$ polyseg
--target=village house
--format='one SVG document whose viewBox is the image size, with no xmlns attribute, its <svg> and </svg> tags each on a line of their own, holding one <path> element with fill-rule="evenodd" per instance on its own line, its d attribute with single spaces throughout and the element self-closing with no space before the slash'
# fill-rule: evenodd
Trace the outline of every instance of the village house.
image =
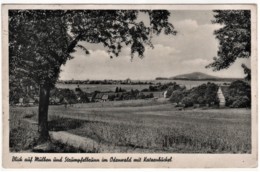
<svg viewBox="0 0 260 172">
<path fill-rule="evenodd" d="M 104 102 L 110 100 L 108 98 L 109 96 L 107 94 L 103 94 L 102 98 L 100 99 Z"/>
<path fill-rule="evenodd" d="M 24 103 L 24 98 L 19 98 L 18 103 L 16 103 L 16 106 L 22 106 Z"/>
<path fill-rule="evenodd" d="M 131 84 L 131 79 L 129 78 L 128 77 L 125 81 L 126 84 Z"/>
<path fill-rule="evenodd" d="M 28 103 L 27 104 L 31 106 L 35 104 L 35 100 L 31 98 L 28 98 Z"/>
<path fill-rule="evenodd" d="M 89 102 L 93 102 L 94 98 L 93 100 L 94 96 L 95 95 L 90 94 L 89 93 L 87 97 L 89 101 Z"/>
<path fill-rule="evenodd" d="M 94 96 L 94 101 L 97 102 L 101 102 L 102 100 L 103 93 L 97 93 L 95 97 Z"/>
<path fill-rule="evenodd" d="M 35 96 L 33 97 L 35 101 L 36 102 L 38 103 L 39 101 L 39 96 Z"/>
<path fill-rule="evenodd" d="M 55 104 L 60 104 L 61 100 L 60 98 L 56 97 L 51 97 L 50 100 L 50 104 L 54 105 Z"/>
<path fill-rule="evenodd" d="M 26 98 L 23 97 L 19 98 L 18 103 L 14 104 L 17 106 L 21 106 L 28 105 L 32 106 L 35 105 L 36 102 L 35 99 L 34 99 L 30 97 Z"/>
<path fill-rule="evenodd" d="M 164 92 L 153 92 L 154 99 L 155 98 L 164 98 Z"/>
</svg>

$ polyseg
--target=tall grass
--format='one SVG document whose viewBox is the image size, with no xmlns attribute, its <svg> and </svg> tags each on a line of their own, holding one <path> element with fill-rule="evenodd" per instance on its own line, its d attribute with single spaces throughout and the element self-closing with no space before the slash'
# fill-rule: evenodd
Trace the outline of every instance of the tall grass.
<svg viewBox="0 0 260 172">
<path fill-rule="evenodd" d="M 124 147 L 142 152 L 144 148 L 146 152 L 189 153 L 251 153 L 251 111 L 244 109 L 225 109 L 191 110 L 179 111 L 170 105 L 160 105 L 151 107 L 133 107 L 127 108 L 117 107 L 113 109 L 100 108 L 95 110 L 91 109 L 70 108 L 64 111 L 64 107 L 51 107 L 49 112 L 50 118 L 50 130 L 55 131 L 66 131 L 81 136 L 90 138 L 103 145 L 122 147 L 122 152 L 127 151 Z M 20 113 L 22 112 L 11 111 L 11 113 Z M 24 112 L 26 108 L 18 110 Z M 102 152 L 106 152 L 106 149 L 102 149 Z M 30 139 L 31 136 L 24 135 Z"/>
<path fill-rule="evenodd" d="M 154 122 L 154 126 L 150 125 L 134 124 L 98 122 L 85 122 L 80 128 L 69 131 L 72 133 L 86 137 L 91 137 L 102 143 L 117 146 L 130 146 L 134 148 L 142 148 L 154 150 L 166 150 L 170 152 L 209 153 L 250 153 L 251 149 L 250 133 L 250 129 L 241 129 L 242 126 L 233 126 L 225 127 L 224 125 L 218 124 L 209 125 L 205 126 L 189 124 L 178 124 L 174 122 L 172 126 L 164 126 Z"/>
<path fill-rule="evenodd" d="M 197 110 L 181 111 L 169 111 L 167 108 L 166 111 L 155 109 L 151 112 L 140 109 L 137 111 L 120 112 L 93 111 L 89 111 L 87 115 L 79 114 L 71 114 L 71 110 L 67 115 L 74 118 L 74 123 L 80 123 L 77 128 L 71 129 L 66 131 L 85 137 L 91 138 L 101 143 L 113 146 L 127 146 L 133 148 L 137 148 L 150 149 L 150 152 L 157 151 L 175 152 L 200 153 L 251 153 L 251 132 L 250 111 L 239 109 L 205 110 L 195 111 Z M 66 124 L 68 120 L 73 125 L 72 119 L 63 118 L 59 120 Z M 150 115 L 150 113 L 159 113 L 156 115 Z M 54 115 L 58 115 L 57 111 Z"/>
<path fill-rule="evenodd" d="M 9 143 L 10 151 L 13 152 L 23 151 L 31 149 L 37 144 L 38 135 L 35 126 L 30 125 L 30 123 L 25 120 L 22 119 L 25 118 L 31 118 L 35 116 L 35 111 L 29 109 L 15 108 L 11 108 L 10 111 L 10 115 L 9 124 L 10 128 L 9 137 Z"/>
</svg>

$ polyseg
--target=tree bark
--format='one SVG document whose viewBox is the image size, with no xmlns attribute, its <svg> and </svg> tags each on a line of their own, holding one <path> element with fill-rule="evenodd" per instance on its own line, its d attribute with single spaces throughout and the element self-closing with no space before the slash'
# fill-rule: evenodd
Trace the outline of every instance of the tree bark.
<svg viewBox="0 0 260 172">
<path fill-rule="evenodd" d="M 42 86 L 41 85 L 40 90 L 39 106 L 38 123 L 39 141 L 41 142 L 45 142 L 49 140 L 48 120 L 48 108 L 49 104 L 50 88 L 47 86 Z"/>
</svg>

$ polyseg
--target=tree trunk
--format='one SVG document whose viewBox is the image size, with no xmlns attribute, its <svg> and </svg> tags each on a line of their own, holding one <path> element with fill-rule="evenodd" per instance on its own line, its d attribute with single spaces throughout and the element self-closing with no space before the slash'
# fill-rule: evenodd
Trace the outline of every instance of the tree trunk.
<svg viewBox="0 0 260 172">
<path fill-rule="evenodd" d="M 38 131 L 40 136 L 39 139 L 40 142 L 45 142 L 49 140 L 48 123 L 48 108 L 49 104 L 50 88 L 47 86 L 41 86 L 40 89 L 39 107 L 38 122 Z"/>
</svg>

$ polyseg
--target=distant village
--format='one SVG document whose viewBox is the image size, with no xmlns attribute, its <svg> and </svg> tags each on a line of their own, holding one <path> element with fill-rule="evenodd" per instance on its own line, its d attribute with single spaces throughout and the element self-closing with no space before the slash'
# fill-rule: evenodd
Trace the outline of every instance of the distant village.
<svg viewBox="0 0 260 172">
<path fill-rule="evenodd" d="M 129 79 L 124 80 L 114 81 L 110 80 L 96 81 L 72 81 L 74 80 L 66 81 L 59 81 L 58 84 L 77 84 L 77 88 L 73 89 L 61 88 L 55 88 L 51 90 L 49 102 L 51 106 L 52 105 L 83 103 L 96 102 L 114 101 L 127 100 L 137 99 L 160 98 L 166 98 L 167 89 L 169 86 L 176 85 L 176 83 L 170 83 L 162 85 L 160 84 L 155 85 L 150 82 L 143 82 L 139 81 L 137 82 L 133 82 Z M 93 92 L 86 92 L 79 86 L 83 84 L 116 84 L 118 85 L 123 84 L 143 84 L 150 85 L 148 89 L 139 90 L 135 89 L 131 89 L 130 91 L 125 90 L 119 86 L 113 91 L 106 92 L 102 92 L 102 90 L 97 90 Z M 26 86 L 20 90 L 24 92 L 23 96 L 17 97 L 10 102 L 11 105 L 22 106 L 30 106 L 39 104 L 38 88 L 30 86 Z"/>
<path fill-rule="evenodd" d="M 96 84 L 111 85 L 115 85 L 120 84 L 124 85 L 128 84 L 135 85 L 144 85 L 151 84 L 149 85 L 154 84 L 150 81 L 135 80 L 131 80 L 130 78 L 128 78 L 124 80 L 110 80 L 112 79 L 105 80 L 107 79 L 103 80 L 88 80 L 90 79 L 84 80 L 73 80 L 75 79 L 69 80 L 60 80 L 56 83 L 61 84 Z"/>
<path fill-rule="evenodd" d="M 73 80 L 67 81 L 59 81 L 58 84 L 75 84 L 78 86 L 74 89 L 62 88 L 55 88 L 51 90 L 49 102 L 50 105 L 62 105 L 66 106 L 78 103 L 102 102 L 113 101 L 133 100 L 140 99 L 166 99 L 180 106 L 188 107 L 192 106 L 196 107 L 207 106 L 214 106 L 223 107 L 227 106 L 232 107 L 247 107 L 251 105 L 251 88 L 249 84 L 243 81 L 235 81 L 233 83 L 224 83 L 221 85 L 209 82 L 190 89 L 188 89 L 183 85 L 176 84 L 176 82 L 160 83 L 154 83 L 146 81 L 132 81 L 129 79 L 114 81 L 116 80 L 91 81 L 90 80 L 82 81 Z M 20 89 L 23 93 L 18 95 L 11 94 L 10 105 L 19 106 L 33 106 L 39 104 L 38 88 L 27 85 Z M 81 87 L 82 84 L 113 84 L 118 86 L 114 90 L 108 91 L 96 90 L 92 92 L 85 92 Z M 141 90 L 136 89 L 126 90 L 120 87 L 121 84 L 136 85 L 134 84 L 144 84 L 149 85 L 149 87 Z"/>
</svg>

